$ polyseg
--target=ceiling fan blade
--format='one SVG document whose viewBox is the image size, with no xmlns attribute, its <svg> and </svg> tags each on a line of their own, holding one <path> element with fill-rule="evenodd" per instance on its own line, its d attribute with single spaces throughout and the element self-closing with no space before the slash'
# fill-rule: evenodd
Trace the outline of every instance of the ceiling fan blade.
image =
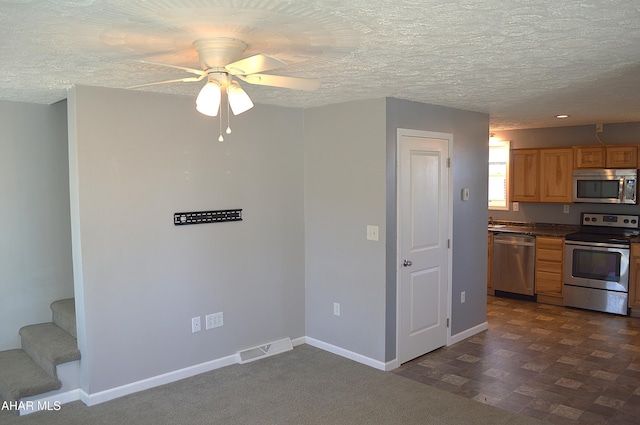
<svg viewBox="0 0 640 425">
<path fill-rule="evenodd" d="M 244 75 L 253 74 L 258 72 L 262 72 L 286 66 L 286 63 L 278 59 L 262 54 L 257 54 L 231 63 L 225 66 L 225 69 L 232 75 Z"/>
<path fill-rule="evenodd" d="M 245 76 L 239 75 L 237 77 L 251 84 L 271 86 L 300 90 L 313 91 L 320 87 L 321 81 L 316 79 L 309 79 L 285 76 L 272 75 L 268 74 L 253 74 Z"/>
<path fill-rule="evenodd" d="M 197 75 L 202 75 L 206 74 L 205 71 L 197 69 L 167 64 L 148 61 L 139 61 L 143 63 L 164 67 L 167 67 L 171 68 L 178 69 Z"/>
<path fill-rule="evenodd" d="M 167 84 L 173 83 L 184 82 L 195 82 L 200 81 L 206 77 L 206 73 L 198 77 L 188 77 L 179 79 L 167 80 L 163 81 L 155 82 L 139 85 L 127 87 L 127 89 L 134 89 L 151 86 Z"/>
</svg>

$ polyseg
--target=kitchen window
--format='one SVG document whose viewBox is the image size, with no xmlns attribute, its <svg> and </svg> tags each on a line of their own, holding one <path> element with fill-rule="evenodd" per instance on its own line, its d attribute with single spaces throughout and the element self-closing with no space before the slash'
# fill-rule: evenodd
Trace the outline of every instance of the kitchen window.
<svg viewBox="0 0 640 425">
<path fill-rule="evenodd" d="M 509 193 L 508 189 L 509 185 L 509 169 L 510 141 L 504 141 L 491 137 L 489 143 L 489 151 L 488 206 L 489 210 L 509 210 Z"/>
</svg>

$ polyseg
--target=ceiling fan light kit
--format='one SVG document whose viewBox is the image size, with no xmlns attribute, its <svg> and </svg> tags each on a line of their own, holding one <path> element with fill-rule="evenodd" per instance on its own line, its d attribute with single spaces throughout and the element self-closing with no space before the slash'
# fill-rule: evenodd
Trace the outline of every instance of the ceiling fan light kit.
<svg viewBox="0 0 640 425">
<path fill-rule="evenodd" d="M 207 82 L 200 91 L 196 99 L 196 111 L 208 116 L 217 116 L 222 108 L 223 91 L 226 92 L 227 110 L 231 109 L 234 115 L 238 115 L 252 108 L 254 104 L 248 95 L 233 77 L 236 77 L 250 84 L 270 86 L 310 91 L 315 90 L 321 85 L 319 80 L 292 77 L 258 73 L 268 71 L 286 66 L 286 63 L 276 58 L 262 54 L 256 54 L 242 59 L 242 55 L 249 45 L 240 40 L 231 38 L 218 37 L 214 38 L 196 40 L 193 45 L 198 54 L 202 70 L 166 64 L 152 63 L 158 65 L 179 69 L 198 76 L 144 84 L 128 88 L 136 88 L 180 82 L 191 82 L 200 81 L 207 77 Z M 224 141 L 221 127 L 219 141 Z M 226 131 L 230 135 L 231 130 L 229 125 Z"/>
<path fill-rule="evenodd" d="M 196 99 L 196 110 L 204 115 L 211 116 L 217 116 L 220 108 L 221 100 L 221 88 L 217 82 L 208 81 L 200 91 Z"/>
<path fill-rule="evenodd" d="M 254 107 L 254 105 L 247 93 L 241 88 L 238 82 L 232 81 L 227 90 L 227 94 L 228 102 L 232 111 L 234 115 L 238 115 Z"/>
</svg>

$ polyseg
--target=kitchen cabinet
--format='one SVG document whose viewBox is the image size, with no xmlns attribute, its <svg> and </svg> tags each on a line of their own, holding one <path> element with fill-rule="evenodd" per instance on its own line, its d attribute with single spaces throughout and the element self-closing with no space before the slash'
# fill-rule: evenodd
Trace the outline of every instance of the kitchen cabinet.
<svg viewBox="0 0 640 425">
<path fill-rule="evenodd" d="M 582 146 L 573 147 L 574 151 L 574 163 L 576 169 L 605 168 L 605 158 L 606 152 L 604 146 L 593 146 L 595 147 L 588 146 L 580 147 Z"/>
<path fill-rule="evenodd" d="M 535 202 L 539 201 L 539 149 L 519 149 L 511 151 L 510 167 L 511 173 L 510 179 L 511 185 L 511 201 L 518 202 Z"/>
<path fill-rule="evenodd" d="M 493 296 L 493 292 L 491 282 L 491 265 L 492 261 L 493 243 L 493 234 L 492 232 L 488 232 L 488 262 L 487 285 L 487 293 Z"/>
<path fill-rule="evenodd" d="M 572 178 L 574 153 L 572 148 L 548 148 L 546 149 L 513 149 L 511 155 L 511 193 L 512 201 L 526 202 L 572 203 Z"/>
<path fill-rule="evenodd" d="M 614 145 L 608 146 L 576 146 L 573 148 L 574 152 L 574 161 L 575 169 L 604 168 L 634 169 L 638 168 L 638 150 L 636 146 Z"/>
<path fill-rule="evenodd" d="M 637 152 L 637 147 L 633 146 L 606 146 L 606 168 L 611 168 L 636 169 L 638 165 Z"/>
<path fill-rule="evenodd" d="M 572 203 L 573 149 L 569 148 L 562 148 L 558 149 L 540 149 L 540 168 L 541 180 L 540 201 L 545 202 Z"/>
<path fill-rule="evenodd" d="M 554 297 L 563 297 L 563 271 L 564 249 L 564 238 L 554 237 L 538 236 L 536 240 L 535 289 L 536 294 Z"/>
<path fill-rule="evenodd" d="M 631 246 L 629 288 L 629 295 L 628 306 L 631 308 L 635 308 L 640 309 L 640 243 L 632 243 Z"/>
</svg>

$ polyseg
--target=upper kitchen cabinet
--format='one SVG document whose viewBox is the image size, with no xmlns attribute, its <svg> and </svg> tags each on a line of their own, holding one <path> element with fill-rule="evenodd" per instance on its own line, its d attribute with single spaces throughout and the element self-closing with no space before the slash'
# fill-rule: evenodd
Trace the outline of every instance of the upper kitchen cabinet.
<svg viewBox="0 0 640 425">
<path fill-rule="evenodd" d="M 576 169 L 603 168 L 636 169 L 638 166 L 638 151 L 636 146 L 618 145 L 619 146 L 612 145 L 610 146 L 578 146 L 574 147 L 574 164 Z"/>
<path fill-rule="evenodd" d="M 573 164 L 573 150 L 570 148 L 560 148 L 558 149 L 540 149 L 540 170 L 541 180 L 540 201 L 545 202 L 572 203 L 572 186 Z"/>
<path fill-rule="evenodd" d="M 606 146 L 606 168 L 636 169 L 638 165 L 638 161 L 637 157 L 638 155 L 636 146 Z"/>
<path fill-rule="evenodd" d="M 516 149 L 511 151 L 510 167 L 511 197 L 511 201 L 518 202 L 536 202 L 540 200 L 539 191 L 539 149 Z"/>
<path fill-rule="evenodd" d="M 584 147 L 574 147 L 574 163 L 576 169 L 605 168 L 605 146 L 586 146 Z"/>
<path fill-rule="evenodd" d="M 569 148 L 546 148 L 544 149 L 513 149 L 511 156 L 511 179 L 512 201 L 525 202 L 545 202 L 572 203 L 572 198 L 571 188 L 573 165 L 573 150 Z"/>
</svg>

